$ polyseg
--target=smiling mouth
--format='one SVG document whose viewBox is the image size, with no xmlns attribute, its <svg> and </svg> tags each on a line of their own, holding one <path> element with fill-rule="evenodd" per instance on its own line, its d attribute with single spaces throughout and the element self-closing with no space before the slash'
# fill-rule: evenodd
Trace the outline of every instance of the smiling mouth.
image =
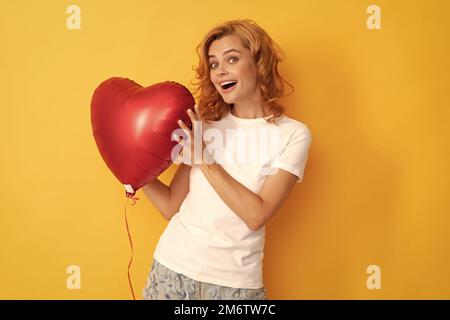
<svg viewBox="0 0 450 320">
<path fill-rule="evenodd" d="M 235 82 L 227 84 L 221 87 L 224 89 L 225 89 L 225 90 L 230 88 L 236 85 L 237 83 L 238 82 Z"/>
<path fill-rule="evenodd" d="M 236 80 L 235 82 L 231 83 L 221 86 L 220 86 L 223 92 L 227 92 L 232 90 L 232 88 L 234 88 L 236 86 L 237 82 Z"/>
</svg>

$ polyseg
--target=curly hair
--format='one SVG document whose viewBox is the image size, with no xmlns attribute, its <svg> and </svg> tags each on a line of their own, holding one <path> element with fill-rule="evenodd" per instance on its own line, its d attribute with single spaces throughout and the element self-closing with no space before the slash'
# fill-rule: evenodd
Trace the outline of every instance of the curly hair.
<svg viewBox="0 0 450 320">
<path fill-rule="evenodd" d="M 198 100 L 198 106 L 201 117 L 207 121 L 211 120 L 216 121 L 221 119 L 233 104 L 226 103 L 214 86 L 210 78 L 210 66 L 207 59 L 210 46 L 212 42 L 228 35 L 237 35 L 241 40 L 241 45 L 249 50 L 255 62 L 257 71 L 257 85 L 260 90 L 262 98 L 267 109 L 267 113 L 263 110 L 264 114 L 273 114 L 273 116 L 266 118 L 266 122 L 273 122 L 285 112 L 284 107 L 277 102 L 277 99 L 284 96 L 284 82 L 290 86 L 293 90 L 287 95 L 290 95 L 294 90 L 293 86 L 283 79 L 278 71 L 278 64 L 283 60 L 282 56 L 283 52 L 280 48 L 271 38 L 255 21 L 248 19 L 241 20 L 231 20 L 218 25 L 206 34 L 201 42 L 196 48 L 199 59 L 198 67 L 193 66 L 193 70 L 196 72 L 195 79 L 198 82 L 189 82 L 196 87 L 192 91 Z"/>
</svg>

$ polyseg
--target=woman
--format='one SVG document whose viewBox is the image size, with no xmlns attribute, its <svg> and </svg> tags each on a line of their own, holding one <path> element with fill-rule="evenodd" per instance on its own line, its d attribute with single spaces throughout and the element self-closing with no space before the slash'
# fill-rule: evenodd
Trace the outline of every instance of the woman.
<svg viewBox="0 0 450 320">
<path fill-rule="evenodd" d="M 198 47 L 200 61 L 197 71 L 199 99 L 195 109 L 187 112 L 195 126 L 192 132 L 182 121 L 178 121 L 185 135 L 185 143 L 200 138 L 195 124 L 202 124 L 200 163 L 191 161 L 180 164 L 169 187 L 157 179 L 144 187 L 143 191 L 169 222 L 155 249 L 153 262 L 143 294 L 145 299 L 247 299 L 262 300 L 267 299 L 267 291 L 263 284 L 263 253 L 265 237 L 265 225 L 283 204 L 296 182 L 301 182 L 312 138 L 308 126 L 284 115 L 284 108 L 275 100 L 283 95 L 284 81 L 278 72 L 277 65 L 281 61 L 279 49 L 266 32 L 253 21 L 248 19 L 230 21 L 216 27 L 208 33 Z M 193 143 L 184 144 L 183 153 L 193 160 Z M 258 161 L 248 161 L 250 149 L 250 155 L 258 155 Z M 238 141 L 247 141 L 251 141 L 242 148 Z M 266 134 L 250 135 L 257 131 Z"/>
</svg>

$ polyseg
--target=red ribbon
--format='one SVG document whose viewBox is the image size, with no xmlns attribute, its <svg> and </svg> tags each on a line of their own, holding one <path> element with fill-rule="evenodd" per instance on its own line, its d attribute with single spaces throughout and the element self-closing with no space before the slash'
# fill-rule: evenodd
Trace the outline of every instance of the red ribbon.
<svg viewBox="0 0 450 320">
<path fill-rule="evenodd" d="M 133 200 L 132 206 L 136 205 L 136 200 L 140 200 L 136 196 L 135 198 L 134 193 L 130 193 L 126 192 L 127 202 L 126 200 L 125 211 L 125 220 L 128 237 L 130 243 L 131 251 L 131 257 L 128 266 L 128 280 L 132 295 L 134 300 L 136 300 L 131 280 L 130 270 L 133 259 L 133 245 L 131 236 L 129 228 L 127 216 L 127 212 L 128 200 L 131 199 Z"/>
</svg>

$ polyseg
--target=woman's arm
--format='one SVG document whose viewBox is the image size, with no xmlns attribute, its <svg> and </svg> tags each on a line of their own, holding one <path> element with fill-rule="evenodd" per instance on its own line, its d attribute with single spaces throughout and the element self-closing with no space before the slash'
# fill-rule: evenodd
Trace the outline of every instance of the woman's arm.
<svg viewBox="0 0 450 320">
<path fill-rule="evenodd" d="M 269 175 L 260 190 L 259 194 L 254 193 L 232 177 L 218 163 L 208 164 L 204 163 L 199 166 L 209 182 L 221 198 L 247 225 L 251 230 L 255 231 L 263 227 L 282 205 L 287 198 L 289 194 L 296 182 L 298 177 L 284 170 L 279 169 L 275 175 Z"/>
<path fill-rule="evenodd" d="M 275 174 L 267 177 L 258 195 L 253 192 L 236 180 L 224 170 L 220 164 L 215 163 L 213 158 L 205 150 L 205 146 L 202 137 L 200 137 L 202 148 L 201 147 L 202 162 L 199 166 L 205 176 L 211 185 L 224 202 L 245 222 L 249 229 L 255 231 L 263 227 L 282 205 L 295 185 L 297 178 L 294 174 L 281 169 Z M 196 121 L 202 121 L 199 116 L 198 106 L 194 105 L 195 113 L 189 108 L 187 112 L 194 126 Z M 191 129 L 186 126 L 181 119 L 178 122 L 189 138 L 191 142 L 195 139 L 194 135 Z M 191 143 L 191 155 L 195 154 L 194 143 Z M 203 162 L 205 154 L 208 160 Z"/>
<path fill-rule="evenodd" d="M 156 178 L 142 188 L 144 193 L 160 212 L 165 219 L 170 220 L 178 211 L 189 190 L 189 178 L 191 167 L 184 164 L 180 164 L 169 186 L 168 186 Z"/>
</svg>

